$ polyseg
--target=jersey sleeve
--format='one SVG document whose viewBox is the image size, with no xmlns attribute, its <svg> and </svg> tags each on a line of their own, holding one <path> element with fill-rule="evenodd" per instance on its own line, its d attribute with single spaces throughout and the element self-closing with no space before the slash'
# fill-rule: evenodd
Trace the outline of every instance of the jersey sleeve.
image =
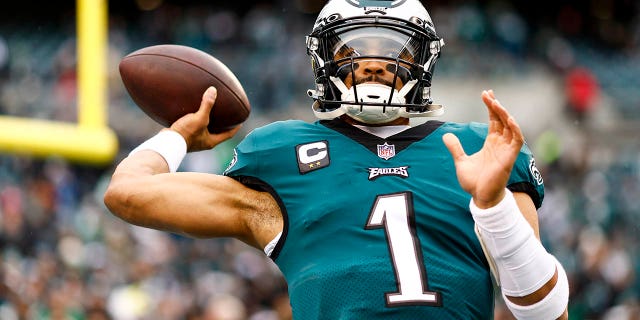
<svg viewBox="0 0 640 320">
<path fill-rule="evenodd" d="M 233 156 L 228 166 L 223 173 L 223 175 L 231 177 L 246 175 L 253 176 L 258 169 L 259 162 L 255 161 L 256 153 L 254 141 L 255 139 L 255 131 L 252 131 L 233 149 Z"/>
<path fill-rule="evenodd" d="M 259 128 L 253 130 L 237 145 L 233 152 L 233 157 L 223 175 L 233 178 L 248 187 L 257 190 L 269 192 L 276 196 L 273 187 L 286 176 L 286 172 L 291 172 L 291 167 L 297 165 L 295 158 L 291 158 L 294 149 L 288 140 L 281 138 L 289 132 L 299 124 L 290 121 L 288 122 L 278 122 Z"/>
<path fill-rule="evenodd" d="M 261 152 L 256 146 L 256 142 L 258 134 L 254 130 L 245 137 L 233 150 L 233 156 L 228 166 L 223 173 L 223 175 L 233 178 L 246 186 L 255 190 L 266 191 L 272 189 L 263 181 L 259 177 L 261 161 L 257 161 L 260 157 Z"/>
<path fill-rule="evenodd" d="M 507 187 L 513 192 L 523 192 L 529 195 L 538 209 L 541 205 L 544 198 L 544 184 L 542 176 L 536 165 L 534 157 L 527 144 L 525 143 L 522 148 L 513 168 Z"/>
</svg>

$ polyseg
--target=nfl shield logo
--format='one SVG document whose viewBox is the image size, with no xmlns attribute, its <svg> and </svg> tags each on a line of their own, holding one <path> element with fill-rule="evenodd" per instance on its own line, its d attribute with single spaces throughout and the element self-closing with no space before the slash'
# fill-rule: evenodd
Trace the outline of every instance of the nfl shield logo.
<svg viewBox="0 0 640 320">
<path fill-rule="evenodd" d="M 377 145 L 378 156 L 383 159 L 387 160 L 395 156 L 395 145 L 390 145 L 385 142 L 384 145 Z"/>
</svg>

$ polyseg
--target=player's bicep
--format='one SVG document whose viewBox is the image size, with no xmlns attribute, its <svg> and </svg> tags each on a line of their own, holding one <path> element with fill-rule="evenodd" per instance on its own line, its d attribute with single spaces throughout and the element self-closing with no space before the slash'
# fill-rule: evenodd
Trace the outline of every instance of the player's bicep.
<svg viewBox="0 0 640 320">
<path fill-rule="evenodd" d="M 251 190 L 233 180 L 223 176 L 189 172 L 188 173 L 165 174 L 153 176 L 157 181 L 153 184 L 163 186 L 151 194 L 154 198 L 153 212 L 147 213 L 164 222 L 169 226 L 177 229 L 171 231 L 184 233 L 198 237 L 213 237 L 238 236 L 245 233 L 243 220 L 244 212 L 250 209 Z"/>
<path fill-rule="evenodd" d="M 259 192 L 250 189 L 230 178 L 216 175 L 199 173 L 173 173 L 131 178 L 115 176 L 105 197 L 105 201 L 112 212 L 121 218 L 136 225 L 197 237 L 234 237 L 256 246 L 256 241 L 246 221 L 259 211 L 255 199 L 260 196 Z"/>
</svg>

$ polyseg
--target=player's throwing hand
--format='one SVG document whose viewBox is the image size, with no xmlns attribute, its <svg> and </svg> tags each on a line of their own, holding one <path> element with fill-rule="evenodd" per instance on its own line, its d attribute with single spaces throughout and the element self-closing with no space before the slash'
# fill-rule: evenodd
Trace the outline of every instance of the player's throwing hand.
<svg viewBox="0 0 640 320">
<path fill-rule="evenodd" d="M 191 152 L 211 149 L 222 142 L 231 138 L 240 129 L 241 125 L 239 125 L 230 130 L 218 134 L 210 133 L 207 129 L 210 119 L 210 114 L 217 97 L 217 91 L 215 87 L 210 87 L 204 92 L 200 106 L 197 112 L 187 114 L 183 116 L 171 125 L 171 129 L 181 134 L 187 143 L 187 150 Z"/>
</svg>

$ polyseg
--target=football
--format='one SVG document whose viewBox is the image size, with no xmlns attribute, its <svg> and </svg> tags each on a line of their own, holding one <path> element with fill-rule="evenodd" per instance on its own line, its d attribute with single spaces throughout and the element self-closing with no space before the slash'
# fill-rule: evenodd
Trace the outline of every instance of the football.
<svg viewBox="0 0 640 320">
<path fill-rule="evenodd" d="M 209 86 L 217 87 L 217 97 L 210 115 L 208 130 L 213 133 L 217 133 L 226 131 L 245 121 L 249 116 L 251 109 L 248 98 L 241 84 L 234 74 L 224 63 L 203 51 L 187 46 L 168 44 L 163 44 L 142 48 L 125 56 L 119 63 L 119 71 L 124 85 L 129 95 L 139 108 L 151 118 L 163 126 L 168 127 L 179 118 L 186 114 L 196 112 L 199 108 L 203 94 Z"/>
</svg>

